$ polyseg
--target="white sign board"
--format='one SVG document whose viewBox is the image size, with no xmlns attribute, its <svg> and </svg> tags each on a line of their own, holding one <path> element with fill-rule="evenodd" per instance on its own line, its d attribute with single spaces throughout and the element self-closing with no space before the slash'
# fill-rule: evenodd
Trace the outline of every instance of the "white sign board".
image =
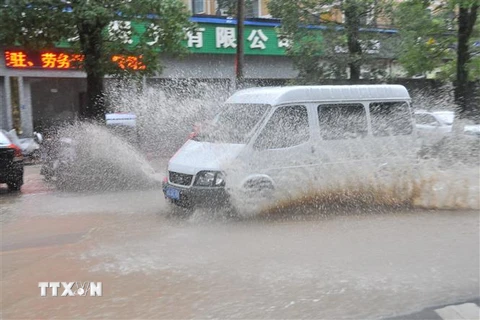
<svg viewBox="0 0 480 320">
<path fill-rule="evenodd" d="M 106 124 L 109 125 L 117 125 L 124 126 L 135 127 L 136 123 L 136 115 L 132 113 L 110 113 L 112 114 L 107 114 L 105 115 L 106 119 Z"/>
</svg>

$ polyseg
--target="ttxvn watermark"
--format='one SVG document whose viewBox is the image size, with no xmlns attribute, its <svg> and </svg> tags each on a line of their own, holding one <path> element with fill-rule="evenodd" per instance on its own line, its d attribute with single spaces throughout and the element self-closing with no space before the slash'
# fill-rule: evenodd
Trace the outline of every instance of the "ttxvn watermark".
<svg viewBox="0 0 480 320">
<path fill-rule="evenodd" d="M 43 297 L 47 297 L 50 290 L 50 296 L 66 296 L 102 296 L 102 282 L 39 282 L 38 286 L 40 289 L 40 295 Z"/>
</svg>

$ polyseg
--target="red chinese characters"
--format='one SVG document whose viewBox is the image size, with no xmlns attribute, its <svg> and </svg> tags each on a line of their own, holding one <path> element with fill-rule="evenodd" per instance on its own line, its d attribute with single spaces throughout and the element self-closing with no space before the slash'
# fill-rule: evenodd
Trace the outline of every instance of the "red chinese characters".
<svg viewBox="0 0 480 320">
<path fill-rule="evenodd" d="M 42 67 L 43 68 L 55 69 L 56 67 L 56 57 L 57 55 L 53 53 L 44 53 L 41 55 Z"/>
<path fill-rule="evenodd" d="M 71 61 L 74 62 L 83 62 L 84 60 L 84 55 L 80 54 L 73 54 L 71 55 L 72 57 Z"/>
<path fill-rule="evenodd" d="M 26 68 L 31 67 L 35 64 L 29 60 L 27 55 L 25 52 L 21 51 L 5 51 L 5 59 L 6 65 L 7 67 L 18 68 Z"/>
<path fill-rule="evenodd" d="M 84 60 L 84 56 L 79 54 L 72 54 L 60 53 L 46 52 L 41 54 L 41 58 L 42 68 L 47 69 L 75 69 L 78 67 L 72 63 L 74 62 L 81 62 Z"/>
<path fill-rule="evenodd" d="M 142 60 L 142 56 L 138 56 L 138 57 L 134 56 L 114 55 L 112 58 L 112 62 L 113 62 L 117 63 L 120 68 L 126 70 L 124 69 L 137 70 L 145 70 L 146 66 L 142 63 L 141 58 Z"/>
<path fill-rule="evenodd" d="M 8 50 L 4 51 L 6 66 L 10 68 L 29 68 L 55 70 L 74 70 L 82 68 L 85 56 L 81 54 L 51 51 L 37 52 L 28 52 L 21 50 Z M 119 66 L 119 68 L 126 70 L 145 70 L 146 68 L 142 61 L 142 56 L 113 55 L 111 61 Z"/>
</svg>

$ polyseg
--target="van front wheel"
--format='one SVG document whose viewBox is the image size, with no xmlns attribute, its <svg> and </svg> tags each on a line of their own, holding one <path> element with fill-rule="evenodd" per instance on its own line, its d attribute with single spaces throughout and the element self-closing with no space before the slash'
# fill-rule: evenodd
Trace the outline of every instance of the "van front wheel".
<svg viewBox="0 0 480 320">
<path fill-rule="evenodd" d="M 274 187 L 272 182 L 267 179 L 253 179 L 246 182 L 243 187 L 246 194 L 247 195 L 251 197 L 258 198 L 270 198 L 272 195 L 274 191 Z"/>
</svg>

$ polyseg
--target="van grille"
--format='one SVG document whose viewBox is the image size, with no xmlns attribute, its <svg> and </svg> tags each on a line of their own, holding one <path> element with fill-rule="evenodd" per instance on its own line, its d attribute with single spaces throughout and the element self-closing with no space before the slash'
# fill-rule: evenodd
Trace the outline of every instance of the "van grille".
<svg viewBox="0 0 480 320">
<path fill-rule="evenodd" d="M 186 186 L 191 185 L 192 179 L 193 179 L 193 175 L 184 174 L 170 171 L 169 174 L 169 178 L 170 182 L 175 184 L 182 185 Z"/>
</svg>

